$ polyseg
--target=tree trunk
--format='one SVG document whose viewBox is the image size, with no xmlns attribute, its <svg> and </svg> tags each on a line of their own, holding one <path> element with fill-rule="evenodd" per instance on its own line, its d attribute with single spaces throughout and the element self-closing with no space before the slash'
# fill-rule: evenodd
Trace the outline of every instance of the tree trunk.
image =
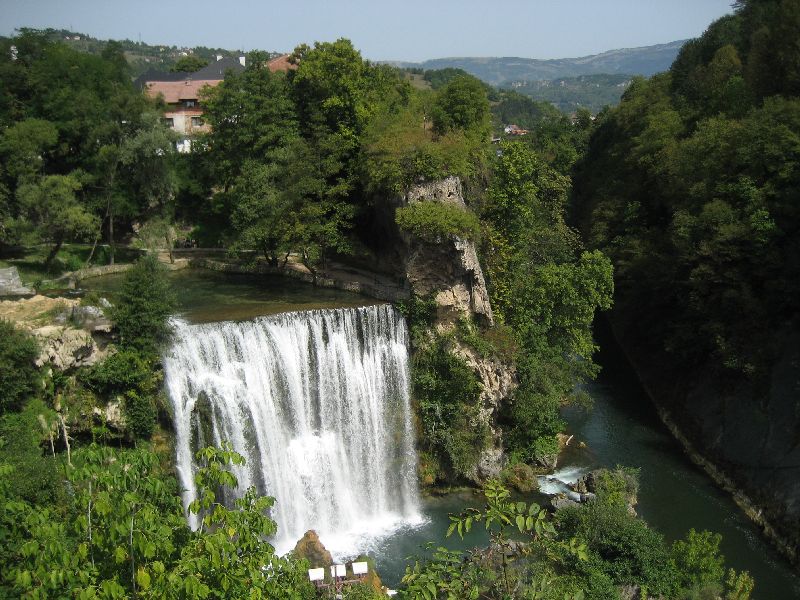
<svg viewBox="0 0 800 600">
<path fill-rule="evenodd" d="M 109 242 L 110 256 L 110 260 L 109 264 L 114 266 L 115 260 L 115 249 L 113 227 L 113 214 L 109 201 L 108 218 L 108 232 Z"/>
<path fill-rule="evenodd" d="M 63 239 L 58 239 L 55 244 L 55 245 L 50 251 L 47 257 L 46 257 L 44 265 L 46 268 L 49 267 L 51 263 L 54 259 L 59 251 L 63 243 Z"/>
<path fill-rule="evenodd" d="M 85 267 L 89 266 L 94 256 L 99 241 L 101 241 L 103 232 L 103 228 L 105 221 L 108 217 L 108 205 L 107 210 L 100 223 L 98 232 L 95 237 L 93 245 L 89 255 L 85 263 Z"/>
<path fill-rule="evenodd" d="M 71 447 L 69 442 L 70 438 L 68 432 L 68 428 L 62 415 L 59 413 L 58 415 L 62 429 L 64 439 L 67 453 L 67 463 L 71 468 Z"/>
</svg>

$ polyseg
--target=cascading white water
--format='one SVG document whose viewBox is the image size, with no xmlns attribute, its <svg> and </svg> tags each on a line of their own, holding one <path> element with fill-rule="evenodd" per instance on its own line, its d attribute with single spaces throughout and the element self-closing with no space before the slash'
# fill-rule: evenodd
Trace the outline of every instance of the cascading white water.
<svg viewBox="0 0 800 600">
<path fill-rule="evenodd" d="M 241 494 L 251 485 L 277 500 L 272 515 L 278 525 L 277 550 L 286 552 L 308 529 L 315 529 L 331 552 L 343 556 L 367 549 L 369 542 L 405 524 L 419 521 L 415 450 L 410 412 L 407 330 L 403 319 L 390 304 L 357 308 L 285 313 L 243 322 L 228 322 L 194 325 L 176 319 L 173 345 L 164 362 L 167 390 L 172 404 L 176 431 L 177 467 L 186 506 L 195 498 L 193 453 L 199 446 L 228 440 L 246 459 L 246 465 L 235 470 Z"/>
</svg>

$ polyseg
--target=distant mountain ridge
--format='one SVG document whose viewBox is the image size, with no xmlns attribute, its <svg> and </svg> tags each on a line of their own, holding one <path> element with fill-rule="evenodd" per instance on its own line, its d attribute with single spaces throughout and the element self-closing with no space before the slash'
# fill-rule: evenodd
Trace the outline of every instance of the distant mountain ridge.
<svg viewBox="0 0 800 600">
<path fill-rule="evenodd" d="M 687 40 L 680 40 L 668 43 L 635 48 L 614 49 L 599 54 L 575 58 L 551 59 L 539 59 L 515 57 L 457 57 L 433 59 L 418 63 L 390 61 L 389 64 L 405 68 L 440 69 L 449 67 L 462 69 L 491 85 L 505 85 L 511 82 L 549 80 L 583 75 L 606 74 L 617 74 L 649 76 L 668 69 Z"/>
</svg>

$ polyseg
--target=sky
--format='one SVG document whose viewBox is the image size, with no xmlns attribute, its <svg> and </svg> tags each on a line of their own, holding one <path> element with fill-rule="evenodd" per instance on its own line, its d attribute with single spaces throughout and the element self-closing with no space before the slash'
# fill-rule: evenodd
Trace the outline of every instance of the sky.
<svg viewBox="0 0 800 600">
<path fill-rule="evenodd" d="M 291 51 L 296 45 L 347 37 L 370 60 L 422 61 L 426 59 L 461 56 L 514 56 L 543 59 L 586 56 L 614 49 L 652 45 L 699 36 L 712 21 L 732 11 L 730 0 L 280 0 L 0 0 L 0 35 L 10 35 L 18 27 L 71 29 L 102 39 L 131 39 L 153 44 L 219 47 L 234 50 Z"/>
</svg>

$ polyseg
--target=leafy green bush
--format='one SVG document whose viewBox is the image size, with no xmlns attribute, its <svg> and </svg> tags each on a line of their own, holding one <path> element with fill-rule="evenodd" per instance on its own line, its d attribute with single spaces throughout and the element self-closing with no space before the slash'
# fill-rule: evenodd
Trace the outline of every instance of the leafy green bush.
<svg viewBox="0 0 800 600">
<path fill-rule="evenodd" d="M 606 574 L 617 585 L 634 583 L 646 587 L 651 594 L 673 597 L 679 586 L 679 574 L 661 534 L 649 528 L 645 522 L 629 514 L 625 506 L 600 502 L 591 502 L 583 506 L 562 508 L 556 514 L 556 522 L 566 536 L 573 536 L 586 541 L 590 552 L 586 567 Z"/>
<path fill-rule="evenodd" d="M 115 396 L 124 396 L 123 406 L 128 435 L 134 439 L 149 439 L 155 427 L 158 411 L 156 403 L 160 371 L 154 369 L 153 361 L 134 349 L 124 348 L 100 363 L 79 373 L 79 380 L 87 388 L 109 401 Z"/>
<path fill-rule="evenodd" d="M 147 354 L 156 355 L 160 346 L 166 339 L 169 333 L 168 318 L 174 310 L 175 298 L 165 274 L 164 269 L 153 255 L 146 255 L 138 260 L 132 269 L 127 271 L 117 303 L 112 312 L 112 317 L 115 321 L 120 338 L 120 345 L 138 350 Z"/>
<path fill-rule="evenodd" d="M 410 299 L 398 301 L 395 306 L 405 318 L 411 335 L 412 344 L 419 345 L 424 341 L 425 332 L 432 326 L 436 319 L 438 306 L 433 295 L 423 297 L 416 295 L 412 295 Z"/>
<path fill-rule="evenodd" d="M 596 476 L 596 491 L 597 497 L 600 502 L 626 507 L 630 504 L 635 504 L 639 487 L 639 469 L 617 465 L 616 469 L 601 469 L 595 472 Z"/>
<path fill-rule="evenodd" d="M 130 432 L 138 439 L 148 439 L 152 436 L 156 423 L 157 413 L 155 404 L 151 396 L 139 394 L 134 390 L 129 390 L 125 395 L 124 409 L 127 426 Z"/>
<path fill-rule="evenodd" d="M 396 221 L 399 227 L 429 242 L 438 243 L 444 238 L 452 236 L 475 241 L 480 235 L 480 222 L 475 214 L 464 208 L 457 205 L 438 202 L 424 201 L 414 203 L 398 209 L 396 213 Z"/>
<path fill-rule="evenodd" d="M 138 351 L 130 349 L 123 349 L 83 372 L 79 376 L 80 380 L 97 393 L 107 396 L 124 393 L 129 390 L 150 388 L 149 382 L 153 374 L 152 365 Z"/>
<path fill-rule="evenodd" d="M 0 319 L 0 414 L 18 409 L 26 398 L 35 393 L 36 387 L 39 377 L 34 361 L 40 352 L 34 338 L 19 330 L 10 322 Z"/>
<path fill-rule="evenodd" d="M 417 403 L 422 428 L 420 441 L 423 448 L 436 457 L 447 470 L 457 476 L 465 477 L 475 463 L 481 451 L 486 445 L 488 432 L 478 425 L 479 396 L 481 387 L 476 375 L 463 360 L 450 352 L 445 339 L 439 337 L 435 342 L 417 352 L 414 358 L 412 377 L 414 396 Z"/>
<path fill-rule="evenodd" d="M 722 539 L 720 535 L 707 531 L 698 532 L 691 528 L 685 539 L 676 541 L 672 547 L 672 557 L 678 569 L 680 576 L 680 585 L 687 590 L 708 588 L 720 588 L 725 573 L 724 558 L 720 553 L 719 545 Z"/>
<path fill-rule="evenodd" d="M 59 497 L 61 490 L 55 459 L 49 456 L 50 449 L 45 456 L 42 446 L 46 433 L 40 423 L 39 415 L 50 417 L 50 411 L 41 400 L 36 399 L 29 402 L 21 412 L 4 414 L 0 419 L 0 463 L 13 467 L 13 475 L 9 478 L 10 492 L 12 496 L 36 503 L 53 503 Z"/>
</svg>

